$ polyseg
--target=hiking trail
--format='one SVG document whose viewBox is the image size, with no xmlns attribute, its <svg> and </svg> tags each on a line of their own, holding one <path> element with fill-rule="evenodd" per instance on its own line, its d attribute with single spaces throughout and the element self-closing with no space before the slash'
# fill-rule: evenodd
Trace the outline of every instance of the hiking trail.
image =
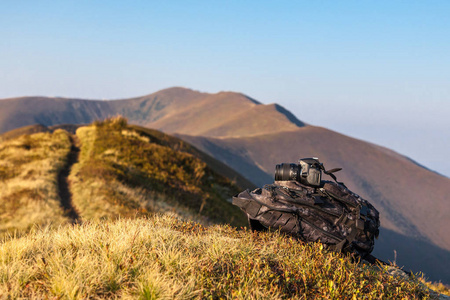
<svg viewBox="0 0 450 300">
<path fill-rule="evenodd" d="M 59 172 L 58 177 L 58 184 L 59 196 L 61 201 L 61 205 L 64 209 L 65 215 L 71 219 L 72 224 L 79 223 L 80 221 L 80 217 L 78 213 L 74 207 L 72 203 L 72 195 L 70 191 L 70 187 L 69 176 L 72 166 L 78 161 L 80 149 L 79 146 L 79 140 L 76 135 L 70 135 L 71 144 L 72 144 L 70 151 L 67 158 L 67 162 L 63 169 Z"/>
</svg>

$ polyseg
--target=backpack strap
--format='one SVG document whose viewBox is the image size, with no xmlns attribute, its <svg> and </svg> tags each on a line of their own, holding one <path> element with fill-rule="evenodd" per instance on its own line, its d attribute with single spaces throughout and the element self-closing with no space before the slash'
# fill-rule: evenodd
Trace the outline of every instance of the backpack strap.
<svg viewBox="0 0 450 300">
<path fill-rule="evenodd" d="M 349 235 L 336 244 L 330 247 L 331 250 L 338 252 L 343 252 L 347 250 L 351 251 L 352 247 L 352 243 L 355 239 L 359 231 L 355 223 L 350 227 L 351 229 L 351 231 Z"/>
<path fill-rule="evenodd" d="M 288 207 L 282 208 L 273 206 L 267 203 L 262 202 L 251 195 L 248 190 L 247 190 L 242 193 L 233 197 L 232 205 L 233 204 L 239 207 L 253 218 L 257 217 L 262 206 L 266 207 L 270 210 L 282 212 L 287 213 L 298 214 L 298 208 L 294 207 Z M 242 195 L 244 193 L 247 195 Z"/>
<path fill-rule="evenodd" d="M 341 168 L 336 168 L 329 170 L 325 170 L 325 168 L 321 164 L 323 172 L 331 177 L 338 183 L 337 180 L 337 178 L 333 173 L 337 172 L 343 169 Z"/>
<path fill-rule="evenodd" d="M 342 182 L 338 182 L 337 179 L 337 178 L 333 173 L 337 172 L 342 170 L 342 168 L 334 168 L 330 170 L 326 170 L 322 163 L 319 164 L 321 170 L 327 175 L 331 177 L 335 182 L 344 186 L 346 185 Z"/>
<path fill-rule="evenodd" d="M 330 247 L 330 250 L 337 252 L 342 252 L 343 249 L 347 241 L 347 239 L 342 239 L 341 241 L 334 245 Z"/>
<path fill-rule="evenodd" d="M 262 205 L 256 202 L 251 199 L 251 195 L 248 192 L 248 190 L 242 193 L 246 193 L 249 197 L 250 195 L 250 199 L 246 197 L 238 197 L 237 195 L 233 197 L 232 204 L 237 206 L 247 213 L 250 217 L 255 218 L 258 214 L 262 206 Z"/>
</svg>

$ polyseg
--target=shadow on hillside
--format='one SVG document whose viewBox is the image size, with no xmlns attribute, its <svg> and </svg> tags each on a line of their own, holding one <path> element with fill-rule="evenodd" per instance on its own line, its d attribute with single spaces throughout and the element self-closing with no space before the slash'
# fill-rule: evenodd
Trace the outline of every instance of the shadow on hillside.
<svg viewBox="0 0 450 300">
<path fill-rule="evenodd" d="M 248 159 L 246 155 L 235 155 L 235 153 L 225 148 L 219 147 L 213 143 L 205 139 L 204 143 L 204 147 L 209 154 L 213 155 L 214 153 L 214 157 L 220 161 L 224 162 L 228 165 L 235 169 L 239 174 L 245 174 L 244 176 L 249 179 L 252 178 L 254 182 L 257 186 L 262 186 L 265 184 L 273 182 L 274 178 L 258 167 L 255 164 L 252 160 Z"/>
<path fill-rule="evenodd" d="M 257 186 L 262 186 L 265 184 L 273 182 L 274 178 L 261 169 L 250 159 L 249 159 L 245 148 L 237 149 L 228 149 L 227 147 L 212 142 L 207 138 L 175 134 L 176 137 L 180 138 L 206 153 L 219 161 L 224 163 L 239 173 Z"/>
<path fill-rule="evenodd" d="M 399 266 L 404 266 L 404 269 L 413 271 L 414 273 L 421 272 L 425 273 L 425 277 L 432 281 L 440 281 L 446 284 L 450 284 L 450 251 L 441 248 L 428 242 L 403 235 L 381 227 L 379 238 L 375 243 L 375 249 L 372 254 L 376 257 L 385 261 L 393 262 L 395 258 L 394 249 L 397 253 L 396 264 Z"/>
<path fill-rule="evenodd" d="M 277 111 L 284 115 L 290 121 L 299 127 L 304 127 L 305 125 L 305 123 L 299 120 L 289 111 L 280 105 L 276 104 L 275 107 Z"/>
</svg>

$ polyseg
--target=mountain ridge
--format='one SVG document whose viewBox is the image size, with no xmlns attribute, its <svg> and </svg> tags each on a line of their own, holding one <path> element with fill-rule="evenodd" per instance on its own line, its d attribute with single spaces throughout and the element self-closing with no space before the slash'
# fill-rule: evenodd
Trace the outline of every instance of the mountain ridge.
<svg viewBox="0 0 450 300">
<path fill-rule="evenodd" d="M 224 118 L 234 114 L 234 107 L 238 106 L 242 109 L 243 104 L 247 109 L 266 110 L 265 114 L 277 123 L 266 124 L 264 128 L 257 126 L 252 130 L 252 135 L 261 134 L 267 132 L 274 132 L 274 128 L 285 126 L 293 128 L 306 125 L 279 104 L 263 104 L 241 93 L 229 92 L 221 92 L 214 94 L 197 92 L 193 90 L 176 87 L 166 89 L 147 95 L 128 99 L 108 100 L 91 100 L 45 97 L 24 97 L 0 99 L 0 134 L 16 128 L 39 123 L 46 126 L 68 123 L 78 124 L 82 123 L 86 124 L 98 119 L 104 119 L 119 114 L 123 115 L 136 124 L 157 129 L 163 129 L 167 132 L 171 132 L 171 128 L 179 130 L 180 123 L 193 116 L 199 117 L 196 113 L 199 109 L 207 107 L 216 114 L 216 118 L 223 119 L 222 123 L 233 122 Z M 194 130 L 198 130 L 199 134 L 214 130 L 217 125 L 213 121 L 209 127 L 204 124 L 199 128 L 198 124 L 185 129 L 185 133 Z M 228 128 L 237 136 L 243 136 L 236 128 L 232 129 Z M 210 111 L 203 116 L 204 123 L 210 119 Z M 174 118 L 182 118 L 174 123 Z M 216 135 L 213 131 L 210 135 Z M 251 134 L 246 131 L 245 135 Z"/>
</svg>

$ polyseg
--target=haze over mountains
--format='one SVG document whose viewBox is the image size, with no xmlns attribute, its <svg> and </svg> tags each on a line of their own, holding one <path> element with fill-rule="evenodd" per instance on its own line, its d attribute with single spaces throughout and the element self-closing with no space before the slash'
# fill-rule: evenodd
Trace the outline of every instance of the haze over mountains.
<svg viewBox="0 0 450 300">
<path fill-rule="evenodd" d="M 423 168 L 406 157 L 388 149 L 343 135 L 324 128 L 308 125 L 299 120 L 286 109 L 276 104 L 264 105 L 242 94 L 229 92 L 209 94 L 182 88 L 171 88 L 138 98 L 110 101 L 94 101 L 74 99 L 28 97 L 0 100 L 0 133 L 23 126 L 39 123 L 46 126 L 66 123 L 81 124 L 119 114 L 128 118 L 129 122 L 175 134 L 231 167 L 259 186 L 272 182 L 275 164 L 283 162 L 294 162 L 303 157 L 318 156 L 327 168 L 343 167 L 343 171 L 337 173 L 338 179 L 343 182 L 352 190 L 372 202 L 381 214 L 381 222 L 383 229 L 375 246 L 375 255 L 387 260 L 394 260 L 393 250 L 397 251 L 397 264 L 403 264 L 415 271 L 422 270 L 432 279 L 450 282 L 450 270 L 444 268 L 450 264 L 450 235 L 446 232 L 450 219 L 450 179 Z"/>
</svg>

